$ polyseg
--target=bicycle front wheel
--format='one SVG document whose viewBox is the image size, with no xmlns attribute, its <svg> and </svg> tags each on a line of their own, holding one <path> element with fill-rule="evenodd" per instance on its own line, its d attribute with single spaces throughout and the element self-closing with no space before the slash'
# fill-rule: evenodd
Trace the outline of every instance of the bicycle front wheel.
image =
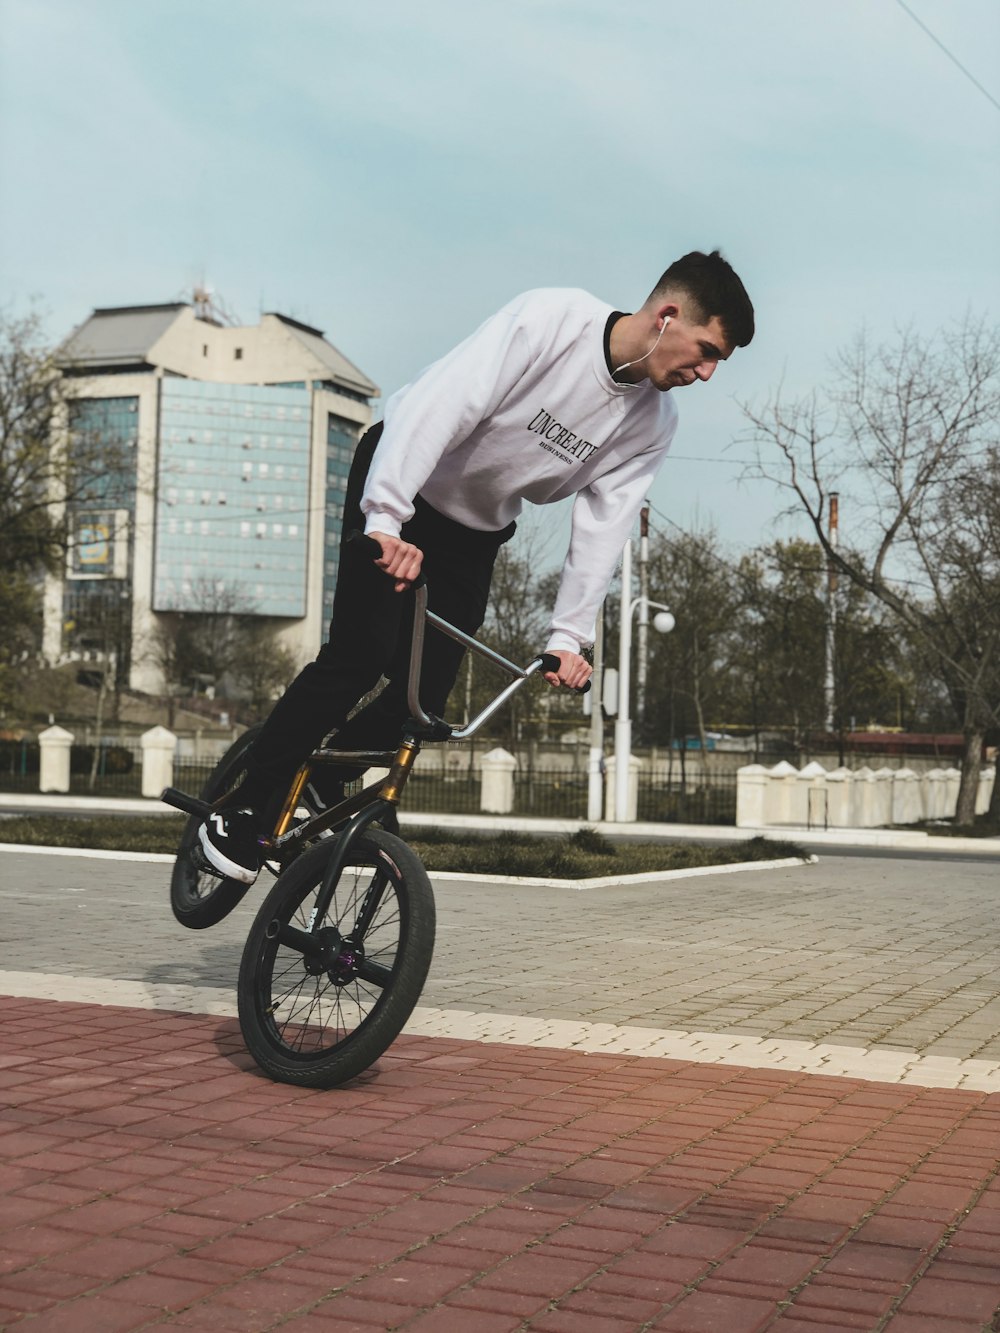
<svg viewBox="0 0 1000 1333">
<path fill-rule="evenodd" d="M 319 845 L 302 855 L 278 878 L 252 925 L 241 961 L 238 988 L 239 1021 L 248 1050 L 260 1068 L 276 1081 L 317 1088 L 332 1088 L 360 1074 L 379 1058 L 400 1032 L 418 1000 L 430 965 L 435 937 L 435 906 L 430 882 L 419 858 L 402 840 L 383 831 L 370 829 L 352 845 L 325 918 L 314 923 L 319 891 L 334 846 Z M 280 938 L 288 926 L 301 932 L 313 931 L 322 946 L 322 955 L 308 956 Z"/>
</svg>

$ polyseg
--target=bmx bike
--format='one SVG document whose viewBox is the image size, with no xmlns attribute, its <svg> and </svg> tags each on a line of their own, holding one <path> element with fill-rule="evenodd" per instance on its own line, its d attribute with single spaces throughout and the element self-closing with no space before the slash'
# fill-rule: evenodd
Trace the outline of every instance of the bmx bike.
<svg viewBox="0 0 1000 1333">
<path fill-rule="evenodd" d="M 276 877 L 249 930 L 238 973 L 238 1014 L 244 1041 L 255 1063 L 274 1080 L 315 1088 L 333 1088 L 368 1069 L 398 1036 L 419 999 L 431 962 L 435 937 L 435 904 L 430 880 L 417 854 L 394 831 L 398 804 L 423 743 L 471 738 L 536 672 L 558 670 L 558 658 L 542 653 L 522 668 L 428 610 L 426 585 L 422 578 L 414 584 L 415 601 L 407 691 L 410 717 L 395 751 L 316 749 L 297 773 L 261 841 L 264 864 Z M 221 759 L 198 799 L 168 786 L 160 799 L 192 816 L 185 827 L 170 881 L 171 906 L 178 921 L 191 930 L 216 925 L 237 906 L 250 886 L 207 872 L 201 859 L 197 830 L 237 784 L 257 730 L 242 735 Z M 450 636 L 513 677 L 479 713 L 460 728 L 424 711 L 419 698 L 423 643 L 427 625 Z M 314 771 L 337 764 L 389 769 L 387 774 L 319 814 L 301 819 L 300 796 Z M 358 536 L 364 552 L 377 558 L 382 550 L 373 539 Z"/>
</svg>

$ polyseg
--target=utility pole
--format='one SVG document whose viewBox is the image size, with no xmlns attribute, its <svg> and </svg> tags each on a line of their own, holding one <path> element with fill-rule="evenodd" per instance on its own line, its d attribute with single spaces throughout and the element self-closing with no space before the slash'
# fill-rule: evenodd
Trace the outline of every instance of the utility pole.
<svg viewBox="0 0 1000 1333">
<path fill-rule="evenodd" d="M 835 674 L 836 618 L 836 595 L 838 587 L 838 576 L 832 555 L 827 555 L 827 600 L 824 697 L 825 705 L 825 726 L 828 733 L 834 732 L 836 707 Z M 838 543 L 839 507 L 839 493 L 831 492 L 829 496 L 829 522 L 828 537 L 831 550 L 836 551 Z"/>
<path fill-rule="evenodd" d="M 646 502 L 640 511 L 640 535 L 638 568 L 639 582 L 639 608 L 637 642 L 636 714 L 641 726 L 645 719 L 648 659 L 648 630 L 649 620 L 648 581 L 649 523 L 650 506 Z"/>
<path fill-rule="evenodd" d="M 628 802 L 629 770 L 631 756 L 632 726 L 630 715 L 631 622 L 634 608 L 632 601 L 632 542 L 630 536 L 624 544 L 621 567 L 621 605 L 619 635 L 618 709 L 614 727 L 615 751 L 615 792 L 614 809 L 616 821 L 625 821 Z"/>
<path fill-rule="evenodd" d="M 603 763 L 604 753 L 603 679 L 604 673 L 604 607 L 603 602 L 597 616 L 593 652 L 593 670 L 590 695 L 590 737 L 588 771 L 587 819 L 590 824 L 600 822 L 604 815 Z"/>
</svg>

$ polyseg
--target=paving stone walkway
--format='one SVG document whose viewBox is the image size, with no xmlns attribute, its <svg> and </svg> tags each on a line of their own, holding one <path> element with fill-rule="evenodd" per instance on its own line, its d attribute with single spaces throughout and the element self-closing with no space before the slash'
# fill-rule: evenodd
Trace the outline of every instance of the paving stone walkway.
<svg viewBox="0 0 1000 1333">
<path fill-rule="evenodd" d="M 454 883 L 438 885 L 439 936 L 432 974 L 411 1026 L 375 1069 L 347 1088 L 317 1094 L 270 1083 L 248 1063 L 235 1019 L 232 987 L 254 902 L 208 933 L 181 932 L 168 914 L 162 865 L 0 854 L 0 891 L 7 947 L 0 976 L 5 1016 L 0 1078 L 0 1327 L 43 1333 L 112 1333 L 143 1328 L 292 1333 L 736 1333 L 868 1330 L 872 1333 L 1000 1333 L 1000 975 L 997 971 L 999 864 L 824 858 L 818 866 L 583 893 Z"/>
<path fill-rule="evenodd" d="M 1000 1095 L 639 1057 L 404 1035 L 372 1072 L 348 1088 L 321 1093 L 272 1084 L 251 1068 L 232 1018 L 15 997 L 6 1001 L 0 1127 L 4 1198 L 0 1213 L 0 1321 L 36 1333 L 105 1333 L 148 1328 L 342 1333 L 397 1329 L 415 1333 L 739 1333 L 856 1330 L 937 1333 L 992 1330 L 1000 1302 Z"/>
</svg>

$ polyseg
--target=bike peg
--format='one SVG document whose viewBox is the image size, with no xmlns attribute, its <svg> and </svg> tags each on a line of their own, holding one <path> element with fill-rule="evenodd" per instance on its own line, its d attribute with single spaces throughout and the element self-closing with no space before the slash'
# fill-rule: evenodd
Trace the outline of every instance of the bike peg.
<svg viewBox="0 0 1000 1333">
<path fill-rule="evenodd" d="M 539 660 L 542 672 L 547 672 L 558 673 L 560 665 L 559 658 L 552 654 L 544 653 L 539 656 Z M 574 693 L 584 694 L 590 691 L 591 687 L 591 682 L 589 679 L 581 688 L 574 688 Z"/>
</svg>

